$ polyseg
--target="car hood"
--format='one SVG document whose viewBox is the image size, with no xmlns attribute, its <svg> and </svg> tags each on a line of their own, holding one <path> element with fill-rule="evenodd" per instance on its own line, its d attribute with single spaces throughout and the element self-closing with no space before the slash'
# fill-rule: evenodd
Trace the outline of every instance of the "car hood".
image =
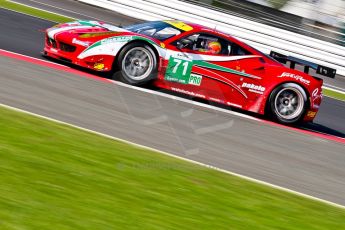
<svg viewBox="0 0 345 230">
<path fill-rule="evenodd" d="M 103 34 L 105 37 L 109 36 L 113 36 L 122 33 L 128 33 L 129 31 L 119 27 L 105 23 L 101 22 L 93 21 L 77 21 L 73 22 L 60 24 L 51 28 L 47 29 L 47 36 L 52 39 L 56 39 L 56 37 L 62 34 L 73 37 L 76 35 L 82 38 L 89 38 L 102 37 Z"/>
</svg>

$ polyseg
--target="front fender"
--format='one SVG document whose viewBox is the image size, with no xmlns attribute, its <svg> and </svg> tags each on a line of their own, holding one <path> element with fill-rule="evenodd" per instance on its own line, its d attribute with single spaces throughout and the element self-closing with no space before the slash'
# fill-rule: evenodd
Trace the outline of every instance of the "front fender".
<svg viewBox="0 0 345 230">
<path fill-rule="evenodd" d="M 155 42 L 147 38 L 142 36 L 124 35 L 122 36 L 117 36 L 106 38 L 96 42 L 90 46 L 78 55 L 78 59 L 83 59 L 91 56 L 100 55 L 105 55 L 116 56 L 123 47 L 130 42 L 135 41 L 145 41 L 151 44 L 156 48 L 158 53 L 160 54 L 162 53 L 161 49 L 163 49 Z"/>
</svg>

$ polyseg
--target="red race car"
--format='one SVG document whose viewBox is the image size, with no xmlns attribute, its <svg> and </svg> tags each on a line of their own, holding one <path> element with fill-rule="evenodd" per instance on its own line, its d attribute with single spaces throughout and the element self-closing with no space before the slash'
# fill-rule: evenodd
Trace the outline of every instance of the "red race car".
<svg viewBox="0 0 345 230">
<path fill-rule="evenodd" d="M 336 70 L 273 52 L 268 56 L 229 35 L 210 28 L 186 22 L 172 20 L 170 21 L 155 21 L 138 24 L 122 28 L 96 21 L 79 21 L 57 25 L 46 30 L 44 55 L 98 71 L 111 71 L 116 77 L 129 84 L 138 85 L 150 82 L 159 87 L 177 92 L 261 114 L 267 114 L 279 122 L 287 124 L 312 121 L 315 117 L 320 105 L 322 97 L 322 79 L 308 75 L 309 68 L 315 69 L 317 73 L 331 77 L 335 76 Z M 296 64 L 304 67 L 304 73 L 294 69 Z M 285 67 L 281 62 L 290 62 L 290 68 Z"/>
</svg>

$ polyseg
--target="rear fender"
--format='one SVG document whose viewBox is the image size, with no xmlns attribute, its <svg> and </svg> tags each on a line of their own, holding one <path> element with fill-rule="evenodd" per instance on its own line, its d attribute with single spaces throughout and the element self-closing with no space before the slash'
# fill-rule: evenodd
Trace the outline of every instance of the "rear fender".
<svg viewBox="0 0 345 230">
<path fill-rule="evenodd" d="M 260 108 L 258 112 L 258 113 L 263 114 L 267 113 L 266 112 L 267 106 L 269 99 L 270 96 L 273 90 L 283 84 L 288 83 L 293 83 L 298 85 L 303 88 L 307 96 L 308 105 L 306 105 L 310 108 L 312 104 L 311 93 L 309 89 L 310 87 L 307 85 L 303 84 L 299 81 L 289 80 L 283 80 L 272 86 L 270 87 L 268 87 L 265 93 L 262 98 L 264 99 L 261 102 Z"/>
</svg>

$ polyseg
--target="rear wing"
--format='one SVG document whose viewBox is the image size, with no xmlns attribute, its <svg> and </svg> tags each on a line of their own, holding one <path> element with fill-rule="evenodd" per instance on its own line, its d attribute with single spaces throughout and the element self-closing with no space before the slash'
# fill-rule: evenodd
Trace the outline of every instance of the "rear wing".
<svg viewBox="0 0 345 230">
<path fill-rule="evenodd" d="M 297 58 L 291 56 L 287 56 L 276 52 L 271 50 L 270 55 L 270 56 L 279 62 L 285 64 L 286 64 L 288 60 L 290 63 L 290 67 L 291 69 L 295 69 L 296 64 L 304 66 L 304 72 L 308 74 L 309 74 L 310 67 L 311 68 L 317 71 L 315 73 L 332 78 L 335 78 L 336 72 L 336 70 L 331 68 L 320 65 L 307 61 Z"/>
</svg>

